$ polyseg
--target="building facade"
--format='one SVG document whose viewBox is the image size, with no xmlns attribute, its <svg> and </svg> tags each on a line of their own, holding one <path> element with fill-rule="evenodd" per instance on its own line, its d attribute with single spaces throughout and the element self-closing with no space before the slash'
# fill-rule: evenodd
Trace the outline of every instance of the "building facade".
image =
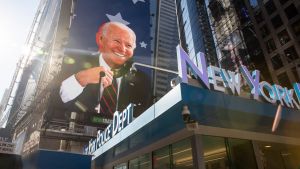
<svg viewBox="0 0 300 169">
<path fill-rule="evenodd" d="M 255 33 L 253 23 L 249 17 L 249 13 L 244 2 L 242 1 L 232 1 L 206 0 L 185 1 L 177 1 L 179 23 L 180 29 L 181 45 L 187 52 L 196 65 L 201 65 L 195 56 L 199 52 L 204 53 L 206 57 L 206 62 L 211 65 L 230 70 L 234 72 L 239 72 L 239 66 L 244 65 L 252 70 L 256 69 L 260 70 L 261 77 L 267 81 L 272 82 L 266 62 L 263 58 L 264 57 L 263 52 Z M 245 88 L 243 91 L 249 89 Z"/>
<path fill-rule="evenodd" d="M 254 0 L 248 0 L 250 1 L 245 1 L 245 3 L 249 12 L 249 16 L 252 20 L 257 39 L 259 40 L 259 43 L 262 48 L 263 54 L 267 64 L 268 70 L 273 73 L 270 74 L 274 82 L 287 86 L 291 86 L 292 83 L 299 81 L 299 64 L 298 66 L 299 58 L 299 30 L 300 16 L 299 1 L 295 0 L 270 0 L 266 1 Z"/>
</svg>

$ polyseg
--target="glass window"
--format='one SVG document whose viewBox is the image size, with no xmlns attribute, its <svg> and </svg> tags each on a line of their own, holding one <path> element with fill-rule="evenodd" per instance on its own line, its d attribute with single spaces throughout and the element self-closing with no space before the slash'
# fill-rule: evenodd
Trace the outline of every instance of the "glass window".
<svg viewBox="0 0 300 169">
<path fill-rule="evenodd" d="M 208 136 L 203 136 L 202 139 L 203 142 L 204 158 L 206 169 L 231 169 L 229 168 L 236 169 L 257 169 L 257 166 L 253 148 L 252 143 L 251 141 L 247 140 L 235 139 L 218 137 Z"/>
<path fill-rule="evenodd" d="M 227 154 L 226 152 L 225 139 L 220 137 L 204 136 L 202 138 L 203 144 L 204 158 L 206 169 L 227 169 L 229 168 L 228 163 L 229 165 Z"/>
<path fill-rule="evenodd" d="M 283 74 L 278 75 L 278 77 L 277 77 L 279 82 L 281 86 L 284 86 L 290 88 L 291 87 L 289 79 L 286 73 L 281 73 Z"/>
<path fill-rule="evenodd" d="M 151 169 L 151 156 L 150 154 L 147 154 L 143 155 L 139 157 L 129 161 L 129 169 Z"/>
<path fill-rule="evenodd" d="M 190 139 L 186 139 L 184 140 L 179 142 L 172 145 L 173 169 L 193 169 L 193 157 L 192 152 L 191 143 Z"/>
<path fill-rule="evenodd" d="M 242 169 L 256 169 L 257 167 L 256 161 L 252 144 L 252 142 L 248 140 L 234 139 L 228 138 L 228 153 L 230 158 L 231 164 L 234 166 L 231 168 Z"/>
<path fill-rule="evenodd" d="M 297 36 L 300 35 L 300 20 L 296 21 L 296 22 L 292 24 L 292 28 L 294 32 Z"/>
<path fill-rule="evenodd" d="M 167 146 L 165 147 L 160 149 L 153 152 L 153 169 L 170 169 L 171 164 L 170 159 L 170 151 L 169 146 Z"/>
<path fill-rule="evenodd" d="M 293 5 L 295 4 L 292 4 L 290 5 L 284 10 L 286 15 L 288 19 L 290 19 L 298 15 L 298 13 L 297 8 Z"/>
<path fill-rule="evenodd" d="M 285 30 L 284 30 L 279 33 L 278 34 L 278 38 L 281 45 L 283 45 L 290 41 L 290 38 L 288 32 Z"/>
<path fill-rule="evenodd" d="M 255 14 L 255 19 L 258 24 L 262 22 L 264 19 L 262 15 L 262 12 L 260 11 Z"/>
<path fill-rule="evenodd" d="M 265 3 L 265 7 L 267 12 L 269 15 L 276 11 L 276 7 L 273 1 L 274 0 L 269 0 L 269 1 Z"/>
<path fill-rule="evenodd" d="M 300 73 L 300 66 L 299 68 L 300 65 L 296 66 L 298 67 L 293 67 L 292 70 L 292 72 L 295 78 L 296 82 L 300 83 L 298 82 L 300 82 L 300 77 L 299 79 L 300 75 L 299 77 Z"/>
<path fill-rule="evenodd" d="M 294 47 L 292 46 L 284 50 L 285 55 L 288 62 L 291 62 L 297 59 L 298 59 L 298 55 Z"/>
<path fill-rule="evenodd" d="M 298 146 L 289 145 L 276 143 L 260 142 L 258 142 L 259 152 L 260 157 L 256 159 L 260 159 L 264 167 L 264 169 L 298 169 L 300 166 L 300 147 Z"/>
<path fill-rule="evenodd" d="M 139 159 L 137 158 L 134 159 L 129 161 L 129 169 L 139 169 Z"/>
<path fill-rule="evenodd" d="M 283 23 L 280 16 L 278 15 L 277 15 L 271 19 L 272 24 L 275 29 L 281 26 Z"/>
<path fill-rule="evenodd" d="M 264 24 L 260 29 L 261 34 L 263 38 L 269 35 L 270 33 L 270 32 L 266 24 Z"/>
<path fill-rule="evenodd" d="M 127 169 L 127 163 L 120 163 L 122 164 L 118 164 L 117 166 L 114 166 L 114 169 Z"/>
<path fill-rule="evenodd" d="M 273 57 L 271 59 L 272 64 L 274 69 L 276 70 L 284 66 L 283 65 L 283 64 L 279 54 L 278 54 Z"/>
<path fill-rule="evenodd" d="M 273 39 L 268 40 L 265 44 L 266 44 L 266 46 L 268 53 L 270 53 L 274 51 L 275 49 L 276 51 L 276 46 Z"/>
</svg>

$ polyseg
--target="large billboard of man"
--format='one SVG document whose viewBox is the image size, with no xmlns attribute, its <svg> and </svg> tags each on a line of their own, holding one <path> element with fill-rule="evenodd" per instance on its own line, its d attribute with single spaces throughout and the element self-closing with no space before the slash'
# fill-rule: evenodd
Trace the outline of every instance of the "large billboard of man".
<svg viewBox="0 0 300 169">
<path fill-rule="evenodd" d="M 72 21 L 68 42 L 64 47 L 65 48 L 64 59 L 56 89 L 52 97 L 52 102 L 47 115 L 49 120 L 54 119 L 62 119 L 67 120 L 71 118 L 72 111 L 77 113 L 76 121 L 81 124 L 101 127 L 105 119 L 112 119 L 114 111 L 123 111 L 132 102 L 134 106 L 134 116 L 138 116 L 150 106 L 152 97 L 151 84 L 151 71 L 145 69 L 134 71 L 130 71 L 132 63 L 137 61 L 146 64 L 152 65 L 150 38 L 150 16 L 149 1 L 92 0 L 88 2 L 80 0 L 76 1 L 74 18 Z"/>
<path fill-rule="evenodd" d="M 99 57 L 97 63 L 100 65 L 75 72 L 63 81 L 60 90 L 60 95 L 63 102 L 67 104 L 72 104 L 71 106 L 78 104 L 83 106 L 77 106 L 84 111 L 97 112 L 106 117 L 110 118 L 116 110 L 121 111 L 127 107 L 131 103 L 135 104 L 135 116 L 137 116 L 149 106 L 150 91 L 145 89 L 149 88 L 150 83 L 145 74 L 139 71 L 135 72 L 130 72 L 130 68 L 134 51 L 136 47 L 136 36 L 133 30 L 127 26 L 119 22 L 107 22 L 100 27 L 96 35 L 96 41 L 99 47 Z M 100 80 L 101 73 L 102 75 Z"/>
</svg>

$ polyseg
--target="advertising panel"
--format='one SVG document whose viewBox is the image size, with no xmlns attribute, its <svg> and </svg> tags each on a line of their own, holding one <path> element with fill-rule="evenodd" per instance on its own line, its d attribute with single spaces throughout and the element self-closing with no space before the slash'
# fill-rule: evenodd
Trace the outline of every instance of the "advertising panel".
<svg viewBox="0 0 300 169">
<path fill-rule="evenodd" d="M 147 109 L 151 103 L 151 71 L 148 69 L 144 69 L 132 67 L 132 63 L 137 62 L 149 65 L 152 63 L 150 37 L 150 14 L 149 1 L 127 0 L 128 1 L 112 0 L 92 0 L 87 2 L 82 0 L 78 0 L 75 4 L 73 17 L 70 28 L 69 37 L 65 46 L 62 67 L 59 78 L 56 82 L 56 88 L 52 96 L 49 108 L 50 113 L 48 118 L 74 121 L 78 124 L 93 126 L 104 129 L 111 122 L 115 111 L 123 111 L 131 102 L 134 106 L 134 111 L 133 116 L 137 116 Z"/>
</svg>

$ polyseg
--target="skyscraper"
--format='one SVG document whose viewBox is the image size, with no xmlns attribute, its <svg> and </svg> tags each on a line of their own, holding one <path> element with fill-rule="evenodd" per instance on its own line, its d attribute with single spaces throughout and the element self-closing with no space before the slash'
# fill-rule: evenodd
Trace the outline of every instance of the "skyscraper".
<svg viewBox="0 0 300 169">
<path fill-rule="evenodd" d="M 239 72 L 239 66 L 244 65 L 251 69 L 260 69 L 263 79 L 270 81 L 269 77 L 269 73 L 266 68 L 266 64 L 264 60 L 262 51 L 255 34 L 252 21 L 249 16 L 248 11 L 243 1 L 229 0 L 194 0 L 190 1 L 182 0 L 177 0 L 178 8 L 178 14 L 180 27 L 181 41 L 182 45 L 197 65 L 198 64 L 194 57 L 197 52 L 205 53 L 206 58 L 208 65 L 212 65 L 236 72 Z"/>
<path fill-rule="evenodd" d="M 300 1 L 296 0 L 268 0 L 264 1 L 256 0 L 245 0 L 245 3 L 249 12 L 249 16 L 252 20 L 255 33 L 263 52 L 264 59 L 266 60 L 268 70 L 271 72 L 271 76 L 274 82 L 279 84 L 285 86 L 291 87 L 292 83 L 299 82 L 300 73 L 299 68 L 300 59 L 299 61 L 300 47 L 299 43 L 300 29 L 300 8 L 299 10 Z"/>
<path fill-rule="evenodd" d="M 157 15 L 156 40 L 155 52 L 154 65 L 158 67 L 163 68 L 170 70 L 177 71 L 176 47 L 179 43 L 178 30 L 176 12 L 176 5 L 175 0 L 165 0 L 161 1 L 158 1 Z M 155 71 L 154 76 L 154 94 L 157 100 L 164 95 L 171 89 L 170 83 L 171 79 L 177 76 L 177 75 L 160 71 Z"/>
</svg>

